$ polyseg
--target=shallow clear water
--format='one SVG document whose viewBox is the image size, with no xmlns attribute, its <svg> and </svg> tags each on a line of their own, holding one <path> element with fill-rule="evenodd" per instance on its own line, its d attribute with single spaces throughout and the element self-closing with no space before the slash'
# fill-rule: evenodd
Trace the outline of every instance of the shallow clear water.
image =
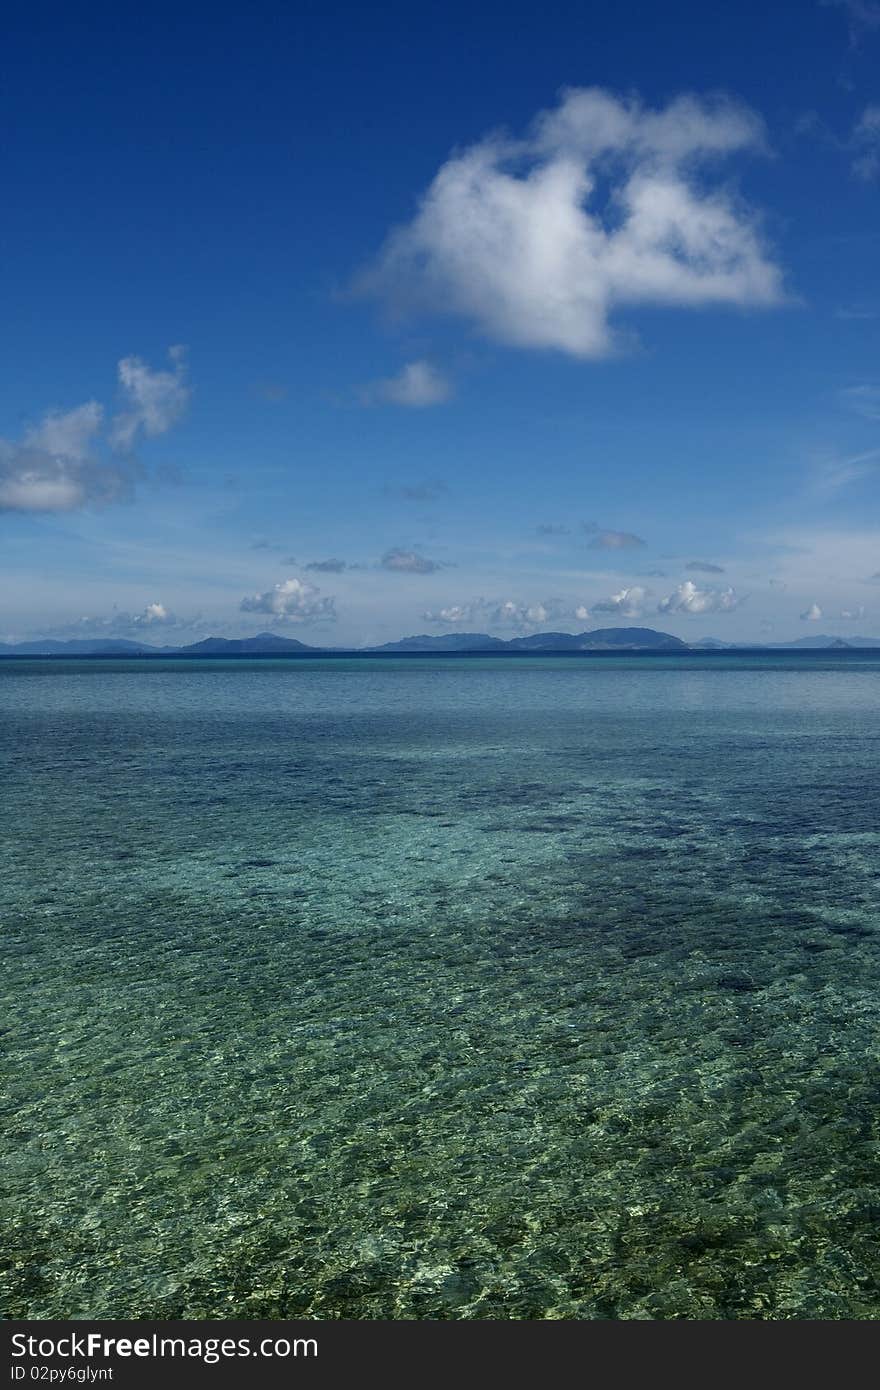
<svg viewBox="0 0 880 1390">
<path fill-rule="evenodd" d="M 866 1318 L 880 1317 L 880 656 L 826 657 L 0 662 L 5 1063 L 2 1304 L 8 1315 L 33 1317 Z"/>
</svg>

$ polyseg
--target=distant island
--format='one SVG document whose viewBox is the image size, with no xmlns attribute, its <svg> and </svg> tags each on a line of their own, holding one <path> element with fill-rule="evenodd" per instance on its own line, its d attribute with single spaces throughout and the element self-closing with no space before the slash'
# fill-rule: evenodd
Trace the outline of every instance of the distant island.
<svg viewBox="0 0 880 1390">
<path fill-rule="evenodd" d="M 453 633 L 438 635 L 422 635 L 405 638 L 373 649 L 378 652 L 399 653 L 421 651 L 451 652 L 490 651 L 540 651 L 641 650 L 687 650 L 687 644 L 671 635 L 640 627 L 601 629 L 574 635 L 560 632 L 540 633 L 506 640 L 484 634 Z"/>
<path fill-rule="evenodd" d="M 308 645 L 296 639 L 265 632 L 247 638 L 231 639 L 213 636 L 185 646 L 155 646 L 127 639 L 37 639 L 15 644 L 0 643 L 0 656 L 110 656 L 125 657 L 174 656 L 199 657 L 292 655 L 458 653 L 562 653 L 627 651 L 658 652 L 700 652 L 748 650 L 826 650 L 880 647 L 880 639 L 869 637 L 838 638 L 822 634 L 779 643 L 728 643 L 709 637 L 690 644 L 672 635 L 641 627 L 599 629 L 578 634 L 558 632 L 540 633 L 505 640 L 482 633 L 421 634 L 373 647 L 353 648 Z"/>
</svg>

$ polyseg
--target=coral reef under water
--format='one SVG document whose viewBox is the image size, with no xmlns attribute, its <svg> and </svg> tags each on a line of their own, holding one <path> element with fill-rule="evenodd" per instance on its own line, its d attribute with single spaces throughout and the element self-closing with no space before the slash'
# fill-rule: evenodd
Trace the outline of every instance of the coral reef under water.
<svg viewBox="0 0 880 1390">
<path fill-rule="evenodd" d="M 0 882 L 6 962 L 2 1308 L 12 1317 L 770 1319 L 880 1317 L 880 660 L 626 658 L 600 661 L 12 662 L 0 663 L 4 829 Z"/>
</svg>

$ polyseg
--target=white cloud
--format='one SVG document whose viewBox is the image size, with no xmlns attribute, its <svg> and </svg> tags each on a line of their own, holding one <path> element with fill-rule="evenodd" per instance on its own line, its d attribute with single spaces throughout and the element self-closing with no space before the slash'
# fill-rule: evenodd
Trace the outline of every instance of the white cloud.
<svg viewBox="0 0 880 1390">
<path fill-rule="evenodd" d="M 552 600 L 539 601 L 527 604 L 520 604 L 508 599 L 500 604 L 493 615 L 495 625 L 513 626 L 519 630 L 526 630 L 540 628 L 557 617 L 563 616 L 560 605 Z"/>
<path fill-rule="evenodd" d="M 423 619 L 428 622 L 440 624 L 457 625 L 473 622 L 476 617 L 479 605 L 482 601 L 478 600 L 462 604 L 453 604 L 434 612 L 428 611 L 423 614 Z"/>
<path fill-rule="evenodd" d="M 75 509 L 87 500 L 83 479 L 71 475 L 48 455 L 26 454 L 0 446 L 0 511 L 43 512 L 66 512 Z"/>
<path fill-rule="evenodd" d="M 452 385 L 446 376 L 427 361 L 419 360 L 405 365 L 397 375 L 374 383 L 364 388 L 361 394 L 365 405 L 379 401 L 414 408 L 422 408 L 443 403 L 452 396 Z"/>
<path fill-rule="evenodd" d="M 432 573 L 442 568 L 440 564 L 414 551 L 409 551 L 398 548 L 394 548 L 387 551 L 382 557 L 381 564 L 382 568 L 394 572 L 425 574 Z"/>
<path fill-rule="evenodd" d="M 823 609 L 814 601 L 807 609 L 800 614 L 801 621 L 818 621 L 822 619 L 823 615 Z"/>
<path fill-rule="evenodd" d="M 782 299 L 780 272 L 764 250 L 752 216 L 722 188 L 710 189 L 700 165 L 734 152 L 762 147 L 761 123 L 752 112 L 727 102 L 681 97 L 659 112 L 592 87 L 565 91 L 556 109 L 540 113 L 524 141 L 493 136 L 454 155 L 439 169 L 412 222 L 391 233 L 375 265 L 361 278 L 362 289 L 402 305 L 452 313 L 470 319 L 488 337 L 519 347 L 556 349 L 583 358 L 608 356 L 617 347 L 610 317 L 622 306 L 647 304 L 693 307 L 709 304 L 770 305 Z"/>
<path fill-rule="evenodd" d="M 528 632 L 538 630 L 554 620 L 571 618 L 572 614 L 568 606 L 562 600 L 550 598 L 540 601 L 526 602 L 510 599 L 497 600 L 478 597 L 459 604 L 453 604 L 436 611 L 423 612 L 423 620 L 432 624 L 456 626 L 475 625 L 493 628 L 512 628 L 518 632 Z"/>
<path fill-rule="evenodd" d="M 617 593 L 597 602 L 592 605 L 592 614 L 613 614 L 622 618 L 634 618 L 642 615 L 644 602 L 647 595 L 647 590 L 639 586 L 630 586 L 622 589 Z M 582 610 L 578 608 L 576 616 L 580 616 Z"/>
<path fill-rule="evenodd" d="M 89 450 L 100 429 L 103 412 L 98 402 L 90 401 L 67 412 L 49 411 L 38 424 L 28 428 L 19 443 L 0 440 L 0 510 L 48 512 L 70 511 L 90 500 L 109 500 L 123 490 L 127 483 L 115 466 L 103 467 L 89 459 Z"/>
<path fill-rule="evenodd" d="M 173 615 L 169 613 L 165 606 L 158 602 L 154 602 L 147 605 L 142 614 L 136 617 L 135 622 L 145 625 L 150 625 L 168 623 L 174 621 Z"/>
<path fill-rule="evenodd" d="M 853 608 L 845 608 L 840 611 L 840 619 L 848 621 L 861 621 L 865 616 L 866 610 L 864 605 L 858 605 Z"/>
<path fill-rule="evenodd" d="M 51 409 L 38 423 L 27 428 L 19 441 L 0 440 L 0 511 L 51 513 L 68 512 L 89 505 L 104 505 L 128 497 L 132 493 L 135 470 L 128 461 L 107 457 L 106 446 L 101 450 L 104 409 L 97 401 L 91 400 L 66 412 Z M 170 350 L 174 371 L 153 373 L 137 358 L 122 359 L 118 365 L 119 375 L 133 408 L 112 420 L 108 439 L 113 447 L 129 449 L 140 429 L 152 436 L 170 428 L 186 404 L 190 392 L 183 382 L 183 365 L 180 348 Z"/>
<path fill-rule="evenodd" d="M 269 591 L 243 598 L 240 604 L 240 611 L 267 614 L 280 621 L 299 623 L 307 623 L 319 621 L 336 621 L 335 601 L 332 597 L 321 596 L 318 587 L 297 578 L 290 578 L 275 585 Z"/>
<path fill-rule="evenodd" d="M 43 452 L 53 457 L 78 462 L 85 458 L 94 438 L 100 429 L 103 417 L 103 409 L 99 403 L 93 400 L 67 412 L 49 411 L 37 426 L 32 427 L 26 431 L 23 442 L 25 448 Z"/>
<path fill-rule="evenodd" d="M 110 443 L 115 448 L 127 453 L 134 447 L 140 433 L 152 437 L 164 433 L 180 418 L 187 406 L 191 392 L 187 384 L 184 351 L 180 346 L 168 350 L 172 365 L 170 370 L 152 370 L 142 359 L 133 356 L 119 360 L 118 376 L 127 408 L 113 418 L 110 430 Z"/>
<path fill-rule="evenodd" d="M 551 624 L 563 623 L 567 628 L 575 622 L 585 624 L 609 613 L 624 620 L 643 616 L 643 605 L 650 592 L 641 586 L 631 586 L 590 605 L 584 603 L 573 605 L 569 599 L 549 598 L 528 602 L 512 599 L 490 599 L 479 597 L 423 613 L 423 620 L 438 625 L 500 629 L 510 628 L 522 633 L 540 630 Z"/>
<path fill-rule="evenodd" d="M 152 629 L 158 628 L 173 629 L 198 627 L 201 621 L 200 616 L 183 619 L 178 617 L 160 602 L 154 601 L 145 605 L 144 609 L 136 613 L 115 609 L 110 615 L 81 617 L 74 624 L 56 631 L 66 636 L 101 635 L 109 637 L 136 635 L 147 628 Z"/>
<path fill-rule="evenodd" d="M 733 611 L 742 601 L 731 586 L 722 590 L 710 589 L 701 590 L 692 581 L 687 580 L 677 586 L 673 592 L 658 603 L 657 611 L 662 613 L 696 615 L 710 613 L 720 613 Z"/>
</svg>

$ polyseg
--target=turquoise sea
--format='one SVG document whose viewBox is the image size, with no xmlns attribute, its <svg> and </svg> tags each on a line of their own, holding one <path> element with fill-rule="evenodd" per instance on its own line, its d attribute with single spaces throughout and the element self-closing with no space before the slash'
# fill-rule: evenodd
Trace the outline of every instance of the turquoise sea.
<svg viewBox="0 0 880 1390">
<path fill-rule="evenodd" d="M 880 654 L 789 655 L 257 660 L 7 660 L 0 662 L 4 1104 L 2 1308 L 11 1317 L 875 1319 L 880 1300 Z"/>
</svg>

